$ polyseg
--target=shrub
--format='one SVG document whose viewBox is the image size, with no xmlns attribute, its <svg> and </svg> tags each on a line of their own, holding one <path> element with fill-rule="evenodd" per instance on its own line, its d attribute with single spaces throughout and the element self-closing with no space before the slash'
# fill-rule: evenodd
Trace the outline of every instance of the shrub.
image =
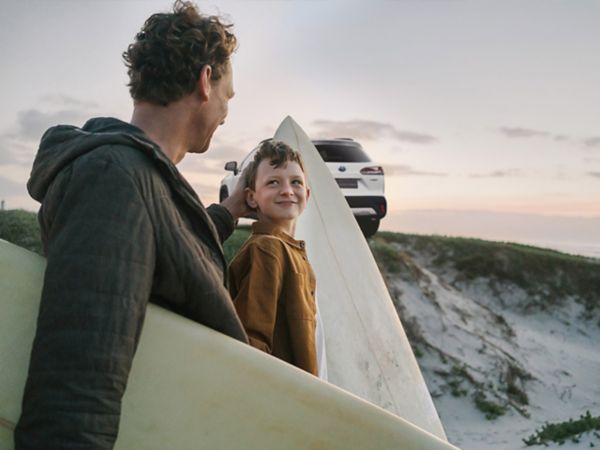
<svg viewBox="0 0 600 450">
<path fill-rule="evenodd" d="M 239 226 L 232 234 L 224 243 L 223 247 L 225 256 L 227 263 L 230 263 L 233 258 L 239 249 L 243 244 L 247 240 L 251 233 L 250 227 Z"/>
<path fill-rule="evenodd" d="M 496 419 L 496 418 L 505 414 L 507 410 L 506 406 L 498 404 L 488 400 L 483 392 L 484 391 L 477 391 L 474 396 L 474 401 L 477 408 L 478 409 L 485 414 L 486 419 L 491 420 Z"/>
<path fill-rule="evenodd" d="M 37 216 L 34 212 L 26 211 L 19 208 L 14 210 L 0 210 L 0 238 L 31 251 L 42 254 L 42 246 L 39 225 L 37 220 Z"/>
<path fill-rule="evenodd" d="M 578 436 L 585 432 L 596 430 L 600 430 L 600 416 L 592 416 L 588 410 L 585 415 L 580 416 L 580 419 L 576 420 L 570 419 L 567 421 L 559 423 L 547 423 L 528 438 L 523 440 L 527 446 L 538 445 L 546 445 L 550 441 L 558 443 L 562 445 L 566 439 L 571 438 L 574 442 L 578 442 Z"/>
</svg>

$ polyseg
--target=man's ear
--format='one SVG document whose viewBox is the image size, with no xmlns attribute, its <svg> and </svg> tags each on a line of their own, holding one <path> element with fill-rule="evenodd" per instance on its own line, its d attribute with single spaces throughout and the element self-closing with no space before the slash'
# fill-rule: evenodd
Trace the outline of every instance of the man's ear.
<svg viewBox="0 0 600 450">
<path fill-rule="evenodd" d="M 309 187 L 307 185 L 306 192 L 306 199 L 307 203 L 308 201 L 309 200 L 311 191 Z"/>
<path fill-rule="evenodd" d="M 199 78 L 197 83 L 198 91 L 203 101 L 207 101 L 210 94 L 211 86 L 212 67 L 207 64 L 202 67 Z"/>
<path fill-rule="evenodd" d="M 253 209 L 255 209 L 259 206 L 255 199 L 255 191 L 247 187 L 246 189 L 245 187 L 246 202 L 249 207 Z"/>
</svg>

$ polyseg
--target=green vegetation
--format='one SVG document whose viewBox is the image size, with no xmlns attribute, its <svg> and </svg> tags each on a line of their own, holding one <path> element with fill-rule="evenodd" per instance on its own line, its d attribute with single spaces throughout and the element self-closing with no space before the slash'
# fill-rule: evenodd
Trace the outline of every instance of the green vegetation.
<svg viewBox="0 0 600 450">
<path fill-rule="evenodd" d="M 383 269 L 389 273 L 397 273 L 401 271 L 403 266 L 404 266 L 401 254 L 398 250 L 388 243 L 382 240 L 370 240 L 369 242 L 371 250 L 381 271 Z"/>
<path fill-rule="evenodd" d="M 228 263 L 231 261 L 243 243 L 247 240 L 251 233 L 251 227 L 241 226 L 236 228 L 232 235 L 226 240 L 223 246 L 226 259 Z"/>
<path fill-rule="evenodd" d="M 36 213 L 19 209 L 13 210 L 0 210 L 0 238 L 31 251 L 42 254 L 42 244 L 40 236 L 40 229 Z M 250 227 L 241 226 L 237 228 L 223 246 L 226 259 L 229 262 L 251 233 Z"/>
<path fill-rule="evenodd" d="M 497 419 L 496 418 L 505 414 L 507 410 L 506 406 L 488 400 L 484 392 L 480 390 L 475 393 L 473 398 L 475 405 L 480 411 L 484 413 L 486 418 L 489 420 Z"/>
<path fill-rule="evenodd" d="M 452 396 L 455 397 L 462 397 L 467 395 L 468 391 L 465 389 L 461 387 L 462 381 L 457 379 L 453 379 L 449 381 L 448 380 L 448 384 L 451 389 L 450 391 Z"/>
<path fill-rule="evenodd" d="M 529 405 L 529 400 L 528 396 L 525 391 L 513 383 L 508 383 L 506 388 L 506 392 L 509 398 L 513 399 L 513 400 L 521 405 Z"/>
<path fill-rule="evenodd" d="M 13 210 L 0 210 L 0 238 L 31 251 L 42 254 L 42 245 L 40 235 L 40 231 L 36 213 L 19 209 Z"/>
<path fill-rule="evenodd" d="M 414 355 L 417 359 L 422 358 L 424 355 L 420 348 L 419 347 L 415 345 L 411 345 L 412 350 Z"/>
<path fill-rule="evenodd" d="M 577 443 L 583 433 L 596 430 L 600 430 L 600 416 L 592 416 L 588 410 L 585 415 L 580 416 L 580 419 L 576 420 L 570 419 L 567 421 L 559 423 L 547 423 L 528 438 L 523 440 L 527 446 L 538 445 L 546 445 L 550 442 L 554 442 L 562 445 L 568 438 Z M 593 433 L 599 438 L 598 433 Z"/>
<path fill-rule="evenodd" d="M 476 239 L 403 234 L 380 231 L 372 241 L 371 247 L 380 248 L 382 245 L 396 243 L 408 254 L 417 254 L 431 258 L 432 265 L 439 269 L 452 269 L 455 274 L 450 282 L 455 285 L 465 284 L 479 278 L 489 279 L 490 288 L 499 292 L 504 285 L 511 284 L 521 288 L 531 299 L 531 303 L 523 306 L 527 309 L 546 309 L 572 296 L 585 306 L 587 318 L 591 318 L 600 306 L 600 260 L 586 257 L 570 255 L 556 251 L 518 244 L 494 242 Z"/>
</svg>

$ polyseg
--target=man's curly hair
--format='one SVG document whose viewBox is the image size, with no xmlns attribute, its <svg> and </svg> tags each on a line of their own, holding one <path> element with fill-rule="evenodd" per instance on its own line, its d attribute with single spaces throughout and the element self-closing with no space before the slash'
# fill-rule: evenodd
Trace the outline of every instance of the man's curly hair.
<svg viewBox="0 0 600 450">
<path fill-rule="evenodd" d="M 237 39 L 230 30 L 233 25 L 226 23 L 216 16 L 203 16 L 192 2 L 178 0 L 173 4 L 173 13 L 157 13 L 148 18 L 140 32 L 136 36 L 135 40 L 122 55 L 128 69 L 130 94 L 134 100 L 145 101 L 155 104 L 165 106 L 189 93 L 193 92 L 203 66 L 210 65 L 212 69 L 211 80 L 219 80 L 227 68 L 231 54 L 237 49 Z"/>
<path fill-rule="evenodd" d="M 289 162 L 297 162 L 304 173 L 304 165 L 300 153 L 291 148 L 288 144 L 280 141 L 276 141 L 268 139 L 261 142 L 259 148 L 256 152 L 252 160 L 244 172 L 244 186 L 253 190 L 256 188 L 256 179 L 258 167 L 263 160 L 268 160 L 273 167 L 277 168 Z"/>
</svg>

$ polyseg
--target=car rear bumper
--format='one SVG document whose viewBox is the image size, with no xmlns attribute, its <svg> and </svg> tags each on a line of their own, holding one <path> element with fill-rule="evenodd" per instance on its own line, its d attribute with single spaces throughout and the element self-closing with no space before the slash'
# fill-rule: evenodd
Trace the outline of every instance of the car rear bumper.
<svg viewBox="0 0 600 450">
<path fill-rule="evenodd" d="M 360 217 L 375 217 L 379 219 L 385 217 L 387 210 L 387 203 L 385 197 L 381 196 L 345 196 L 346 200 L 355 216 Z"/>
</svg>

